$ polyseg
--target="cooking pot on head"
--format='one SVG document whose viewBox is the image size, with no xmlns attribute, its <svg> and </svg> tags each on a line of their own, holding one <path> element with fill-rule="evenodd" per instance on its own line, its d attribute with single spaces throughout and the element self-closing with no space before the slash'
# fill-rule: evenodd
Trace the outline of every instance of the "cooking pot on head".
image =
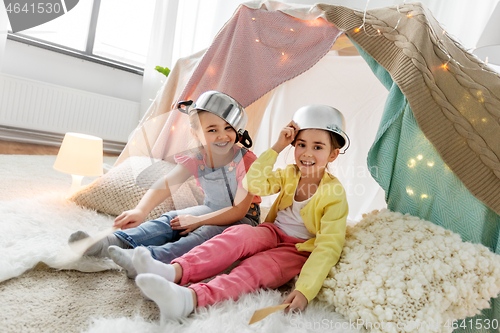
<svg viewBox="0 0 500 333">
<path fill-rule="evenodd" d="M 249 149 L 252 145 L 252 141 L 248 133 L 245 129 L 247 122 L 247 115 L 243 107 L 232 97 L 224 93 L 216 91 L 207 91 L 200 95 L 194 104 L 193 100 L 185 101 L 178 102 L 178 110 L 186 114 L 190 114 L 199 110 L 208 111 L 220 117 L 233 127 L 237 134 L 236 142 L 240 142 L 244 146 Z"/>
</svg>

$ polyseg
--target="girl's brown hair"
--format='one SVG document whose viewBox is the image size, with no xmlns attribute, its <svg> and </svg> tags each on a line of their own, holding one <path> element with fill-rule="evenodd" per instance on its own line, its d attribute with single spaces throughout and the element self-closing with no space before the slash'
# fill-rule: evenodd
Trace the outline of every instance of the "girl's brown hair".
<svg viewBox="0 0 500 333">
<path fill-rule="evenodd" d="M 335 149 L 340 149 L 341 147 L 339 143 L 338 136 L 339 135 L 331 131 L 327 131 L 329 135 L 331 146 L 331 151 L 333 151 Z M 298 132 L 294 140 L 291 144 L 293 146 L 295 146 L 296 142 L 296 139 L 298 135 Z"/>
</svg>

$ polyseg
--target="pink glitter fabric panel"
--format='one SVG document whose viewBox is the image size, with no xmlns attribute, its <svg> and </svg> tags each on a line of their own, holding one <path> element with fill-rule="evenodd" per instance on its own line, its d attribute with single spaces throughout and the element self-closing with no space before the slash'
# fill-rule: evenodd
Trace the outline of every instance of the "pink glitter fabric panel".
<svg viewBox="0 0 500 333">
<path fill-rule="evenodd" d="M 217 90 L 230 95 L 246 107 L 280 84 L 297 76 L 310 68 L 328 52 L 337 38 L 343 33 L 333 25 L 321 18 L 309 21 L 301 20 L 285 14 L 279 11 L 268 11 L 264 9 L 251 9 L 245 6 L 241 6 L 215 39 L 213 43 L 207 51 L 181 95 L 179 100 L 196 99 L 202 93 L 208 90 Z"/>
<path fill-rule="evenodd" d="M 322 58 L 330 49 L 342 32 L 333 25 L 321 18 L 307 21 L 298 19 L 278 11 L 268 11 L 264 9 L 251 9 L 245 6 L 241 6 L 217 36 L 201 60 L 180 96 L 178 100 L 196 100 L 201 93 L 210 90 L 221 91 L 233 97 L 245 107 L 251 104 L 276 87 L 308 70 Z M 173 110 L 154 146 L 152 151 L 155 158 L 164 158 L 183 151 L 188 147 L 189 126 L 187 117 L 175 109 L 177 105 L 173 105 Z"/>
</svg>

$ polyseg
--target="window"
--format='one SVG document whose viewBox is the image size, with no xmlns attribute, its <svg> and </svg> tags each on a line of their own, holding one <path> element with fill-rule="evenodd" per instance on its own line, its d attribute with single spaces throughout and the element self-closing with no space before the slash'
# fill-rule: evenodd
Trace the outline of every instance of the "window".
<svg viewBox="0 0 500 333">
<path fill-rule="evenodd" d="M 151 31 L 155 4 L 155 0 L 103 0 L 101 3 L 96 31 L 94 47 L 94 54 L 141 67 L 145 66 Z"/>
<path fill-rule="evenodd" d="M 146 61 L 153 20 L 155 5 L 156 0 L 80 0 L 74 8 L 58 18 L 36 27 L 13 34 L 9 34 L 9 38 L 62 52 L 105 64 L 139 73 L 141 73 Z"/>
</svg>

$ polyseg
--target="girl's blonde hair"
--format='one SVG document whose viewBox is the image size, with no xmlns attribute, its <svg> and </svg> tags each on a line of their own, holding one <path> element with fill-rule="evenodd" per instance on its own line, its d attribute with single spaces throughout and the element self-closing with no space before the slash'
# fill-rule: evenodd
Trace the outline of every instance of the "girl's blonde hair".
<svg viewBox="0 0 500 333">
<path fill-rule="evenodd" d="M 208 112 L 208 111 L 196 109 L 189 113 L 188 117 L 190 128 L 193 132 L 199 131 L 201 129 L 200 126 L 199 114 L 203 113 L 204 112 Z M 196 149 L 200 147 L 200 143 L 196 136 L 197 135 L 191 135 L 191 137 L 188 144 L 188 148 L 192 150 L 192 149 Z"/>
</svg>

